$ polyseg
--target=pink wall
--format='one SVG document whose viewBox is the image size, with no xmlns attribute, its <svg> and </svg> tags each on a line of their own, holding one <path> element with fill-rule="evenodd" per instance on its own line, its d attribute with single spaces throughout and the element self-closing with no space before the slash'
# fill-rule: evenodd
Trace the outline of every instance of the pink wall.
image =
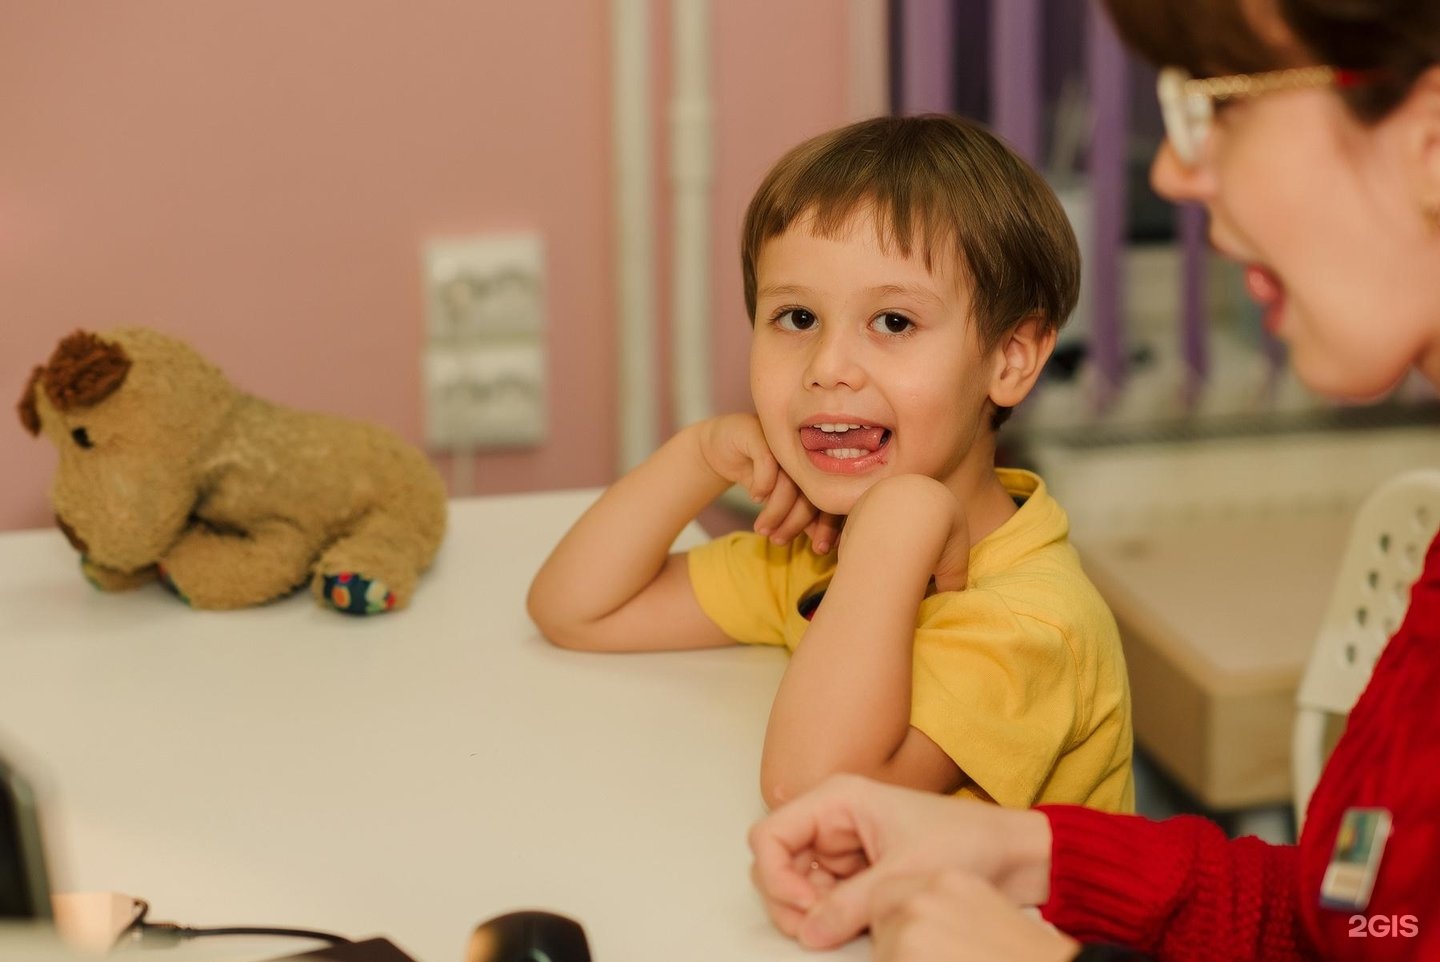
<svg viewBox="0 0 1440 962">
<path fill-rule="evenodd" d="M 276 401 L 378 421 L 418 442 L 421 436 L 419 251 L 429 236 L 537 229 L 547 245 L 551 441 L 543 448 L 483 455 L 476 464 L 477 489 L 492 492 L 602 484 L 613 476 L 616 444 L 614 226 L 610 129 L 609 4 L 600 0 L 542 3 L 480 3 L 473 0 L 321 0 L 281 6 L 236 0 L 151 0 L 143 4 L 8 4 L 0 11 L 0 298 L 0 389 L 16 399 L 30 369 L 72 328 L 144 323 L 188 337 L 244 387 Z M 714 254 L 718 409 L 745 406 L 745 324 L 736 251 L 743 204 L 770 162 L 795 140 L 845 120 L 844 6 L 831 0 L 726 0 L 714 4 L 717 137 Z M 47 524 L 45 493 L 55 455 L 11 420 L 0 431 L 0 529 Z M 668 206 L 661 204 L 658 246 L 668 250 Z M 657 90 L 657 137 L 665 135 L 664 90 Z M 662 145 L 656 177 L 666 179 Z"/>
<path fill-rule="evenodd" d="M 744 303 L 738 241 L 746 207 L 764 175 L 781 154 L 804 139 L 855 118 L 846 116 L 846 4 L 831 0 L 744 0 L 715 2 L 717 114 L 712 299 L 716 342 L 715 403 L 719 411 L 750 409 L 747 368 L 750 328 Z"/>
</svg>

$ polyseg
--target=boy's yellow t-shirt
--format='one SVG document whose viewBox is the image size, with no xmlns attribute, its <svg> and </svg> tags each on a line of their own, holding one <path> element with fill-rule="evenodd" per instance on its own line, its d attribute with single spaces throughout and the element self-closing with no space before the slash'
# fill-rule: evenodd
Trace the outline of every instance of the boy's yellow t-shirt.
<svg viewBox="0 0 1440 962">
<path fill-rule="evenodd" d="M 925 597 L 916 616 L 911 724 L 936 742 L 972 781 L 956 794 L 990 798 L 1003 805 L 1021 808 L 1043 803 L 1076 803 L 1108 811 L 1133 812 L 1132 737 L 1128 681 L 1116 623 L 1068 541 L 1068 518 L 1036 474 L 997 468 L 997 477 L 1021 506 L 1002 526 L 971 548 L 967 589 Z M 798 646 L 809 623 L 800 608 L 828 583 L 836 564 L 835 554 L 816 556 L 803 536 L 782 547 L 752 533 L 736 532 L 689 551 L 690 580 L 703 611 L 731 638 L 743 643 Z"/>
</svg>

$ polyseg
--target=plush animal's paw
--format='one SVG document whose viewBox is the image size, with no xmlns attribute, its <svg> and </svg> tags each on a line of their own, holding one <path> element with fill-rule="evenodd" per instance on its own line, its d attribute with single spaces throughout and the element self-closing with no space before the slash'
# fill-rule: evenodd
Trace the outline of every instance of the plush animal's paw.
<svg viewBox="0 0 1440 962">
<path fill-rule="evenodd" d="M 207 579 L 204 573 L 182 563 L 171 563 L 154 565 L 154 575 L 161 585 L 189 607 L 202 610 L 226 610 L 270 603 L 304 587 L 304 582 L 277 590 L 274 578 L 267 578 L 265 583 L 245 582 L 234 576 L 224 579 Z"/>
<path fill-rule="evenodd" d="M 349 572 L 323 575 L 323 600 L 341 613 L 365 615 L 389 611 L 395 606 L 396 598 L 383 581 L 370 579 L 361 574 Z"/>
<path fill-rule="evenodd" d="M 158 571 L 152 566 L 143 568 L 133 572 L 124 572 L 97 564 L 82 555 L 81 560 L 82 574 L 91 585 L 100 590 L 110 592 L 129 591 L 155 580 Z"/>
</svg>

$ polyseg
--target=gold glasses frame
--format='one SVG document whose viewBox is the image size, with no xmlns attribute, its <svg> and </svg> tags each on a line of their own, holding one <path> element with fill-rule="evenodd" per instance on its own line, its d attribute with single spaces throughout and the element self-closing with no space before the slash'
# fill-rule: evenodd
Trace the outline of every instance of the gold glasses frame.
<svg viewBox="0 0 1440 962">
<path fill-rule="evenodd" d="M 1227 75 L 1197 79 L 1182 67 L 1171 66 L 1161 69 L 1157 79 L 1157 93 L 1167 138 L 1179 159 L 1189 167 L 1198 163 L 1212 127 L 1216 102 L 1249 98 L 1273 92 L 1340 86 L 1352 86 L 1364 80 L 1361 74 L 1325 66 L 1308 66 L 1256 73 Z"/>
</svg>

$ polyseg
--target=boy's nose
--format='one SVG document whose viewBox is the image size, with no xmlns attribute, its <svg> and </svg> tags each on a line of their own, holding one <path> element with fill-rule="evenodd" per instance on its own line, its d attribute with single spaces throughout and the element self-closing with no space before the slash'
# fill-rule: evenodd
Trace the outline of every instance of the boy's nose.
<svg viewBox="0 0 1440 962">
<path fill-rule="evenodd" d="M 853 338 L 833 328 L 815 340 L 814 347 L 804 374 L 806 387 L 828 388 L 843 386 L 853 389 L 858 388 L 863 381 L 863 366 L 859 363 L 857 347 Z"/>
</svg>

